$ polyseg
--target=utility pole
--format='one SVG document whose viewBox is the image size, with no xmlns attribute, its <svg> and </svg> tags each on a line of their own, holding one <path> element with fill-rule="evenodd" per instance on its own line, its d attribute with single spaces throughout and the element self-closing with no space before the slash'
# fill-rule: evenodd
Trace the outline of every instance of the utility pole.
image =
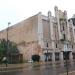
<svg viewBox="0 0 75 75">
<path fill-rule="evenodd" d="M 7 44 L 6 55 L 6 68 L 8 65 L 7 66 L 8 59 L 8 53 L 9 45 L 9 41 L 8 37 L 9 25 L 12 23 L 8 22 L 7 33 Z"/>
</svg>

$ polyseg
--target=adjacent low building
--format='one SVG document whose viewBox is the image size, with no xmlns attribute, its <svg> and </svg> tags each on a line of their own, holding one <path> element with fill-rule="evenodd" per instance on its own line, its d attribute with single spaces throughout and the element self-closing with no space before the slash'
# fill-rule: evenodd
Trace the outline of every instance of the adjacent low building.
<svg viewBox="0 0 75 75">
<path fill-rule="evenodd" d="M 8 39 L 16 43 L 21 54 L 22 52 L 23 56 L 23 60 L 25 61 L 27 61 L 31 60 L 31 56 L 35 54 L 36 54 L 40 55 L 41 59 L 41 61 L 51 61 L 56 62 L 54 61 L 58 60 L 62 61 L 65 60 L 64 54 L 65 56 L 65 51 L 69 52 L 68 55 L 68 59 L 72 61 L 74 58 L 75 60 L 75 25 L 74 27 L 73 22 L 71 18 L 68 22 L 67 16 L 67 12 L 66 11 L 62 11 L 58 9 L 59 8 L 55 6 L 54 10 L 55 12 L 55 16 L 52 16 L 51 12 L 49 10 L 48 15 L 49 16 L 42 15 L 42 13 L 40 12 L 37 14 L 25 20 L 14 25 L 10 27 L 9 28 L 8 35 Z M 7 31 L 6 29 L 1 31 L 0 32 L 0 39 L 7 39 Z"/>
</svg>

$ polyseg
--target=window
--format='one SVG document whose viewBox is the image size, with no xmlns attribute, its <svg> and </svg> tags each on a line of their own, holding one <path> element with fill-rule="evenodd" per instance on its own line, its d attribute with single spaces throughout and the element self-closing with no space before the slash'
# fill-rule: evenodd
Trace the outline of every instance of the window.
<svg viewBox="0 0 75 75">
<path fill-rule="evenodd" d="M 63 38 L 65 41 L 65 34 L 63 34 Z"/>
<path fill-rule="evenodd" d="M 64 30 L 64 25 L 63 27 L 63 32 Z"/>
<path fill-rule="evenodd" d="M 57 42 L 56 44 L 56 49 L 57 47 Z"/>
<path fill-rule="evenodd" d="M 66 28 L 67 26 L 67 21 L 66 23 Z"/>
<path fill-rule="evenodd" d="M 72 48 L 73 50 L 73 46 L 72 44 Z"/>
<path fill-rule="evenodd" d="M 46 43 L 46 47 L 49 47 L 48 43 Z"/>
</svg>

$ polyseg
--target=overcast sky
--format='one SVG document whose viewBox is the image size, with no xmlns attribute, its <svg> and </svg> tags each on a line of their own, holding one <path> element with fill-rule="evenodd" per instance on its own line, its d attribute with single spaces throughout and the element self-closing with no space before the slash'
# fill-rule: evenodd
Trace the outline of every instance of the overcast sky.
<svg viewBox="0 0 75 75">
<path fill-rule="evenodd" d="M 49 10 L 53 13 L 51 14 L 54 15 L 54 6 L 59 6 L 57 7 L 63 11 L 66 10 L 68 15 L 68 18 L 72 17 L 73 14 L 75 14 L 75 1 L 73 0 L 0 0 L 0 30 L 1 30 L 7 27 L 9 21 L 10 23 L 11 21 L 11 25 L 13 25 L 21 21 L 22 20 L 23 20 L 38 13 L 38 12 L 42 12 L 42 14 L 47 15 L 47 13 Z"/>
</svg>

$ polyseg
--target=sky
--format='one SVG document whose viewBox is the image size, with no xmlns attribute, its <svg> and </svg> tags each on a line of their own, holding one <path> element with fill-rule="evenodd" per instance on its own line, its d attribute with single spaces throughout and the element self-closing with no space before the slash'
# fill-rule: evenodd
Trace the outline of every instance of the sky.
<svg viewBox="0 0 75 75">
<path fill-rule="evenodd" d="M 75 1 L 73 0 L 0 0 L 0 30 L 2 30 L 6 28 L 7 28 L 8 24 L 8 22 L 12 23 L 9 25 L 11 26 L 27 18 L 37 14 L 40 12 L 43 12 L 41 13 L 47 16 L 48 11 L 51 11 L 53 16 L 54 16 L 54 6 L 59 6 L 57 7 L 63 11 L 66 10 L 67 11 L 67 15 L 69 19 L 70 18 L 74 15 L 72 14 L 75 14 Z"/>
</svg>

